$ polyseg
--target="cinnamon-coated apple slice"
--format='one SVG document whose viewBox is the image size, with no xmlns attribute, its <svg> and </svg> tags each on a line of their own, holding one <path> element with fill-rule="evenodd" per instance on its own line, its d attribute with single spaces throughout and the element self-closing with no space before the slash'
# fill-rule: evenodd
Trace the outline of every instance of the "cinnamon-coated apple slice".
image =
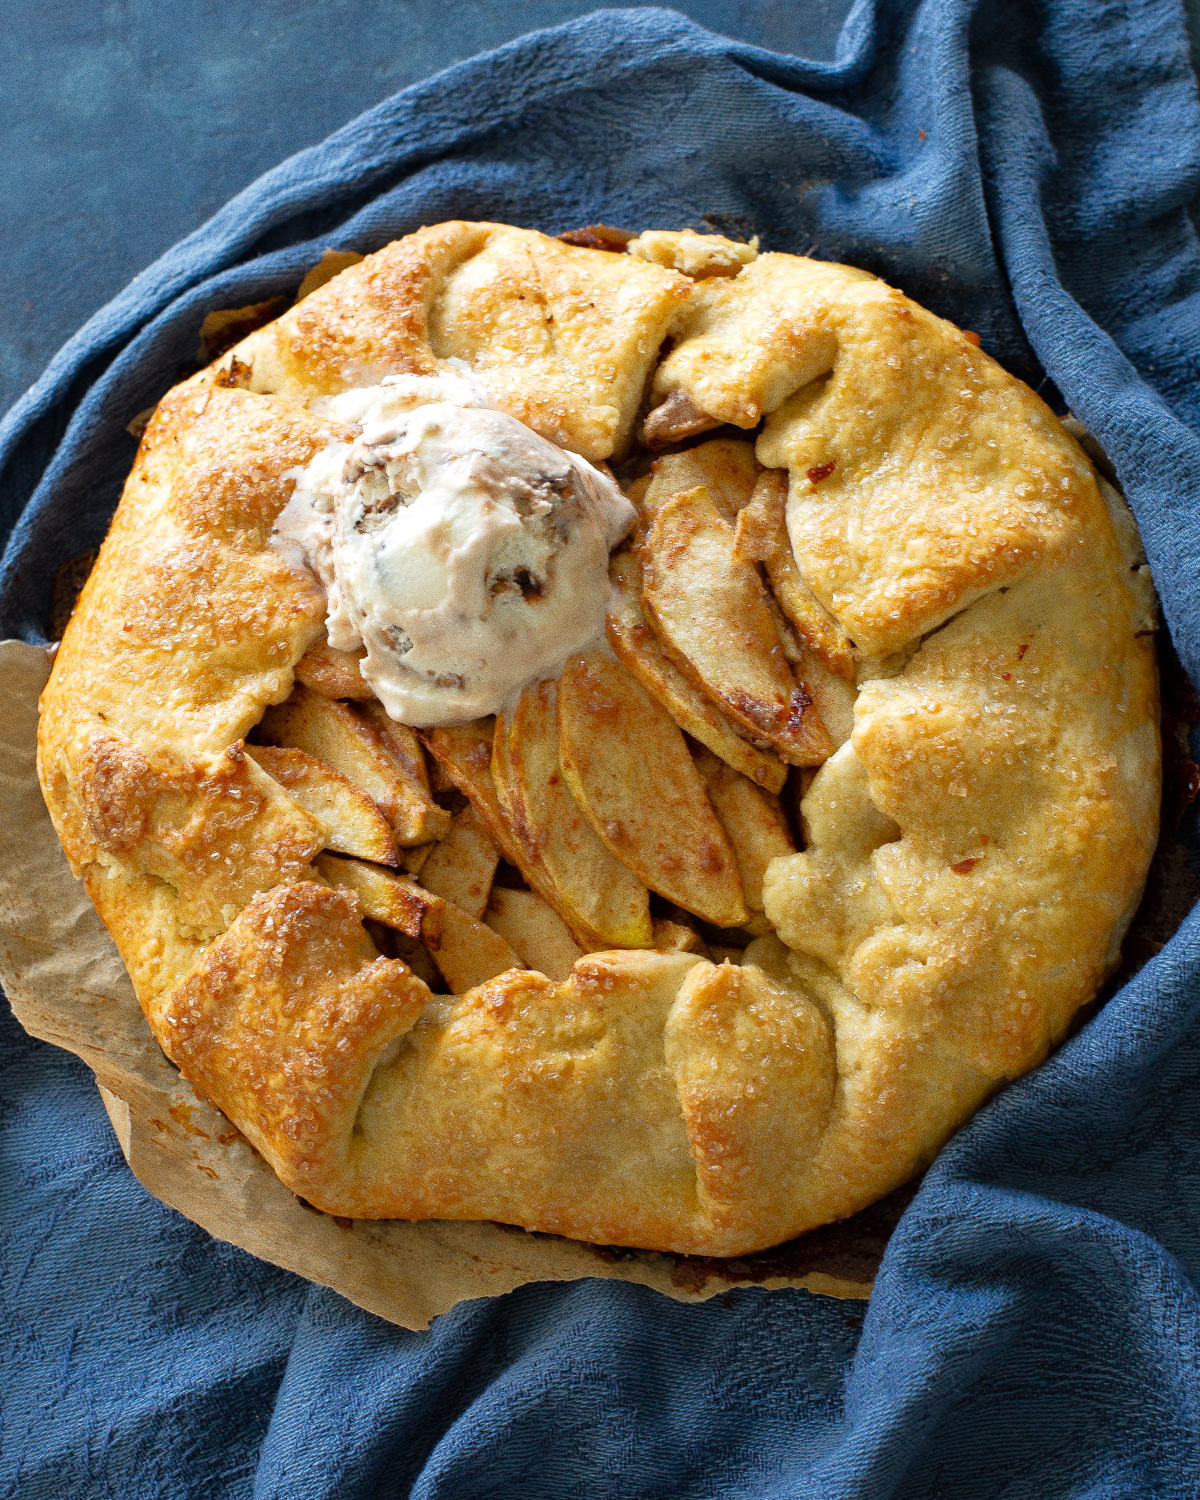
<svg viewBox="0 0 1200 1500">
<path fill-rule="evenodd" d="M 723 519 L 733 525 L 739 512 L 750 500 L 763 469 L 755 458 L 754 443 L 736 439 L 715 439 L 678 453 L 665 456 L 655 462 L 649 485 L 639 502 L 648 520 L 662 503 L 676 495 L 703 484 Z"/>
<path fill-rule="evenodd" d="M 536 892 L 497 886 L 492 890 L 484 919 L 488 927 L 501 936 L 519 955 L 525 964 L 557 981 L 566 981 L 576 960 L 585 955 L 559 916 Z"/>
<path fill-rule="evenodd" d="M 454 817 L 447 835 L 434 846 L 420 873 L 421 884 L 476 918 L 481 918 L 487 905 L 499 857 L 499 851 L 476 807 L 471 803 Z"/>
<path fill-rule="evenodd" d="M 493 747 L 496 719 L 489 716 L 465 724 L 421 731 L 423 741 L 445 778 L 467 797 L 494 844 L 508 862 L 518 869 L 531 887 L 558 913 L 565 909 L 564 899 L 544 862 L 535 856 L 530 857 L 514 833 L 508 816 L 498 797 L 492 774 Z M 587 927 L 585 923 L 579 927 L 579 941 L 585 941 Z M 603 941 L 595 946 L 607 946 Z"/>
<path fill-rule="evenodd" d="M 504 937 L 480 920 L 447 902 L 444 907 L 442 932 L 437 946 L 430 949 L 433 960 L 453 994 L 459 995 L 505 972 L 527 967 L 520 956 Z"/>
<path fill-rule="evenodd" d="M 742 736 L 708 698 L 687 680 L 664 652 L 655 634 L 646 622 L 641 605 L 643 572 L 640 560 L 634 552 L 617 552 L 610 561 L 611 595 L 606 624 L 607 639 L 618 658 L 686 733 L 702 743 L 729 765 L 772 793 L 782 791 L 788 768 L 770 751 L 760 750 Z"/>
<path fill-rule="evenodd" d="M 359 704 L 353 712 L 373 730 L 401 776 L 409 808 L 408 818 L 423 832 L 423 840 L 435 842 L 445 836 L 450 827 L 451 815 L 434 801 L 430 785 L 427 765 L 420 741 L 414 729 L 391 718 L 380 702 Z"/>
<path fill-rule="evenodd" d="M 299 749 L 249 745 L 243 750 L 304 809 L 327 825 L 330 831 L 327 848 L 393 867 L 397 862 L 395 839 L 380 809 L 368 795 L 326 761 Z"/>
<path fill-rule="evenodd" d="M 323 640 L 308 651 L 295 666 L 295 679 L 319 695 L 332 699 L 371 702 L 375 697 L 373 690 L 362 677 L 359 665 L 365 654 L 365 649 L 355 653 L 338 650 L 330 646 L 327 640 Z"/>
<path fill-rule="evenodd" d="M 734 852 L 712 808 L 681 731 L 668 714 L 613 657 L 597 650 L 569 659 L 558 689 L 559 748 L 563 774 L 575 799 L 608 849 L 652 890 L 707 921 L 722 926 L 739 926 L 747 917 Z"/>
<path fill-rule="evenodd" d="M 534 852 L 531 857 L 514 833 L 510 818 L 499 800 L 492 776 L 492 743 L 495 738 L 495 718 L 489 716 L 439 729 L 422 729 L 422 740 L 441 772 L 468 799 L 494 846 L 524 877 L 551 909 L 565 917 L 567 906 L 544 861 Z M 595 948 L 610 947 L 602 940 L 592 943 L 585 921 L 570 924 L 577 941 Z M 437 889 L 438 865 L 431 874 Z M 444 889 L 440 892 L 452 901 L 454 896 Z M 435 853 L 442 845 L 435 844 Z"/>
<path fill-rule="evenodd" d="M 571 793 L 560 765 L 556 683 L 544 679 L 525 688 L 514 710 L 498 715 L 493 743 L 492 778 L 510 830 L 523 855 L 520 868 L 548 876 L 535 886 L 560 916 L 582 948 L 593 950 L 609 947 L 650 947 L 653 939 L 647 886 L 605 846 Z"/>
<path fill-rule="evenodd" d="M 416 846 L 441 836 L 449 822 L 449 815 L 431 800 L 427 783 L 399 758 L 375 725 L 344 702 L 330 700 L 298 683 L 287 702 L 267 709 L 257 731 L 258 740 L 265 745 L 297 748 L 329 763 L 376 802 L 401 846 Z"/>
<path fill-rule="evenodd" d="M 420 731 L 420 737 L 445 779 L 469 799 L 494 842 L 509 862 L 519 866 L 519 850 L 511 834 L 492 779 L 491 769 L 495 716 L 487 716 L 463 724 Z"/>
<path fill-rule="evenodd" d="M 756 742 L 770 745 L 784 761 L 801 766 L 820 764 L 832 751 L 832 742 L 807 692 L 797 682 L 787 662 L 756 566 L 735 554 L 735 528 L 722 518 L 703 485 L 666 500 L 653 516 L 641 547 L 645 576 L 643 603 L 662 645 L 681 671 Z"/>
<path fill-rule="evenodd" d="M 315 862 L 319 874 L 331 884 L 351 891 L 358 899 L 363 916 L 382 923 L 435 949 L 441 941 L 446 904 L 442 898 L 424 889 L 411 877 L 376 868 L 362 861 L 321 854 Z"/>
<path fill-rule="evenodd" d="M 765 870 L 772 860 L 795 852 L 795 847 L 777 799 L 765 793 L 702 747 L 696 755 L 695 761 L 717 815 L 733 847 L 746 903 L 752 911 L 761 913 L 763 909 L 762 887 Z"/>
<path fill-rule="evenodd" d="M 352 860 L 323 855 L 316 860 L 319 873 L 332 884 L 351 890 L 357 896 L 363 916 L 391 927 L 411 939 L 417 939 L 454 994 L 461 994 L 511 969 L 525 967 L 524 961 L 504 935 L 454 904 L 422 888 L 415 880 Z M 419 957 L 410 951 L 405 956 L 414 963 Z"/>
<path fill-rule="evenodd" d="M 805 583 L 794 556 L 786 528 L 787 472 L 780 470 L 764 470 L 748 503 L 739 513 L 735 549 L 740 557 L 764 564 L 771 589 L 785 615 L 802 639 L 830 672 L 852 683 L 855 675 L 854 646 L 835 617 L 828 612 Z"/>
</svg>

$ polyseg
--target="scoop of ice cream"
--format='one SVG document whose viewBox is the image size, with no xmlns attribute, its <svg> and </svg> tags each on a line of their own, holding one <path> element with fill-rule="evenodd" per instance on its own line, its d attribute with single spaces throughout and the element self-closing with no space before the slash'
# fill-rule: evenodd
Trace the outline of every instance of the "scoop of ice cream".
<svg viewBox="0 0 1200 1500">
<path fill-rule="evenodd" d="M 367 649 L 361 672 L 393 719 L 416 725 L 445 725 L 496 712 L 530 680 L 558 673 L 568 656 L 602 635 L 608 595 L 608 556 L 633 521 L 634 509 L 613 482 L 577 455 L 564 452 L 491 404 L 469 378 L 395 377 L 377 387 L 345 393 L 329 402 L 329 414 L 361 428 L 353 443 L 333 443 L 296 475 L 296 491 L 276 524 L 273 543 L 317 572 L 326 589 L 329 643 L 340 650 Z"/>
</svg>

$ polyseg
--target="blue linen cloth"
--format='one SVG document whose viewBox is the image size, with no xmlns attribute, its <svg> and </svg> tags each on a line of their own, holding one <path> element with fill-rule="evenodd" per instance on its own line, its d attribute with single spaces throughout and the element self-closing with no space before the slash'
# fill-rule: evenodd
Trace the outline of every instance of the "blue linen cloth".
<svg viewBox="0 0 1200 1500">
<path fill-rule="evenodd" d="M 893 1237 L 869 1309 L 794 1292 L 736 1291 L 698 1308 L 675 1305 L 640 1287 L 590 1281 L 461 1305 L 422 1335 L 397 1329 L 207 1236 L 146 1196 L 124 1167 L 86 1068 L 4 1022 L 0 1109 L 0 1296 L 3 1305 L 0 1493 L 22 1497 L 506 1497 L 956 1497 L 1193 1497 L 1200 1492 L 1200 920 L 1193 912 L 1169 946 L 1048 1064 L 998 1097 L 943 1152 Z M 0 428 L 0 506 L 8 543 L 0 573 L 0 632 L 42 640 L 54 568 L 101 538 L 135 449 L 124 423 L 158 398 L 193 351 L 204 312 L 290 291 L 327 245 L 365 249 L 444 217 L 492 218 L 557 232 L 586 222 L 727 229 L 874 270 L 982 337 L 984 348 L 1091 426 L 1113 460 L 1138 517 L 1176 646 L 1192 681 L 1200 680 L 1200 259 L 1188 210 L 1200 187 L 1200 114 L 1180 7 L 1166 0 L 858 0 L 832 64 L 810 64 L 722 39 L 665 10 L 604 12 L 512 44 L 399 94 L 263 178 L 141 276 L 72 340 Z"/>
</svg>

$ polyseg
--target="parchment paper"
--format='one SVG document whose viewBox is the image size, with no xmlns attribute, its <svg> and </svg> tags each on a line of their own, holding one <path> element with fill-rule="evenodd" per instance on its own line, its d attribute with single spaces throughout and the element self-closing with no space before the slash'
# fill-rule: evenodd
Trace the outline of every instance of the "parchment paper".
<svg viewBox="0 0 1200 1500">
<path fill-rule="evenodd" d="M 220 1112 L 200 1100 L 158 1047 L 145 1022 L 115 947 L 65 860 L 42 799 L 34 768 L 37 698 L 49 674 L 50 655 L 21 641 L 0 642 L 0 701 L 6 707 L 0 727 L 0 980 L 18 1019 L 31 1035 L 76 1053 L 92 1069 L 126 1161 L 149 1192 L 215 1236 L 320 1284 L 391 1322 L 417 1331 L 461 1300 L 499 1295 L 529 1282 L 601 1277 L 644 1284 L 680 1301 L 701 1301 L 738 1285 L 799 1288 L 840 1297 L 867 1298 L 875 1265 L 904 1202 L 810 1236 L 768 1256 L 729 1262 L 608 1249 L 489 1223 L 349 1221 L 318 1213 L 289 1191 Z"/>
</svg>

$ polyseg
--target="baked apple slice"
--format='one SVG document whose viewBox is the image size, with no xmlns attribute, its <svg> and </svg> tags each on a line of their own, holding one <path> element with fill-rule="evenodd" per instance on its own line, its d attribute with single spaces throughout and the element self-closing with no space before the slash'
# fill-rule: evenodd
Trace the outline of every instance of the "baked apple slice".
<svg viewBox="0 0 1200 1500">
<path fill-rule="evenodd" d="M 438 846 L 434 843 L 430 842 L 414 846 L 410 846 L 398 849 L 398 864 L 406 872 L 415 876 L 420 875 L 427 860 L 432 850 Z"/>
<path fill-rule="evenodd" d="M 611 595 L 606 627 L 608 641 L 620 661 L 684 731 L 702 743 L 733 768 L 774 794 L 782 789 L 788 769 L 773 752 L 760 750 L 739 734 L 712 702 L 686 679 L 665 654 L 655 634 L 647 624 L 642 609 L 643 569 L 635 552 L 615 553 L 610 564 Z"/>
<path fill-rule="evenodd" d="M 458 995 L 510 969 L 526 967 L 523 960 L 503 935 L 441 897 L 426 890 L 410 878 L 366 865 L 356 860 L 319 855 L 316 869 L 331 884 L 351 891 L 357 898 L 362 915 L 420 942 L 453 993 Z M 417 954 L 407 953 L 406 960 L 416 960 Z"/>
<path fill-rule="evenodd" d="M 556 683 L 545 680 L 526 687 L 515 709 L 497 717 L 493 744 L 492 773 L 496 792 L 522 856 L 520 869 L 549 877 L 536 883 L 540 892 L 558 912 L 579 944 L 589 951 L 606 947 L 650 947 L 652 939 L 648 892 L 642 881 L 604 844 L 570 792 L 560 762 Z"/>
<path fill-rule="evenodd" d="M 492 778 L 491 767 L 495 720 L 494 716 L 487 716 L 464 724 L 421 731 L 421 738 L 443 776 L 472 803 L 496 845 L 510 863 L 517 864 L 519 851 L 508 827 Z"/>
<path fill-rule="evenodd" d="M 854 646 L 834 616 L 827 611 L 803 579 L 793 553 L 786 527 L 787 473 L 781 470 L 768 470 L 763 472 L 748 505 L 739 513 L 735 547 L 740 557 L 763 563 L 775 598 L 795 630 L 830 672 L 852 683 L 855 676 Z"/>
<path fill-rule="evenodd" d="M 676 390 L 662 403 L 646 416 L 643 429 L 643 441 L 649 449 L 656 450 L 720 426 L 720 420 L 700 410 L 684 390 Z"/>
<path fill-rule="evenodd" d="M 323 640 L 302 657 L 294 669 L 296 680 L 323 697 L 338 700 L 372 701 L 376 696 L 361 674 L 358 663 L 365 657 L 365 648 L 356 653 L 338 650 L 330 646 L 327 640 Z"/>
<path fill-rule="evenodd" d="M 655 950 L 666 952 L 693 952 L 707 957 L 708 948 L 699 932 L 687 923 L 665 918 L 655 917 L 653 925 Z"/>
<path fill-rule="evenodd" d="M 354 711 L 376 734 L 401 775 L 409 808 L 409 819 L 422 830 L 424 840 L 438 841 L 449 831 L 451 815 L 433 800 L 426 761 L 420 741 L 414 729 L 391 718 L 380 703 L 373 701 L 356 706 Z"/>
<path fill-rule="evenodd" d="M 576 960 L 584 956 L 584 952 L 571 936 L 565 924 L 553 909 L 535 892 L 497 886 L 492 891 L 484 920 L 489 927 L 506 941 L 529 967 L 561 982 L 567 979 Z"/>
<path fill-rule="evenodd" d="M 499 851 L 476 807 L 472 802 L 454 817 L 446 837 L 433 847 L 420 873 L 422 884 L 476 918 L 481 918 L 487 906 L 499 857 Z"/>
<path fill-rule="evenodd" d="M 393 867 L 397 862 L 395 841 L 387 823 L 375 802 L 330 764 L 300 749 L 266 746 L 245 746 L 244 751 L 304 809 L 327 825 L 330 831 L 328 849 Z"/>
<path fill-rule="evenodd" d="M 439 945 L 443 933 L 446 904 L 442 898 L 424 889 L 410 877 L 379 869 L 355 859 L 344 859 L 322 853 L 314 862 L 318 872 L 331 885 L 349 890 L 357 897 L 364 917 L 382 923 L 424 943 L 432 950 Z"/>
<path fill-rule="evenodd" d="M 507 815 L 498 797 L 492 774 L 493 745 L 496 719 L 489 716 L 465 724 L 422 731 L 422 738 L 441 773 L 469 800 L 492 841 L 507 861 L 519 870 L 527 882 L 556 910 L 561 910 L 562 897 L 544 863 L 528 857 L 521 843 L 514 834 Z"/>
<path fill-rule="evenodd" d="M 648 487 L 640 498 L 641 507 L 648 518 L 664 503 L 675 495 L 703 485 L 723 519 L 733 525 L 739 512 L 750 500 L 763 470 L 756 458 L 753 443 L 737 439 L 714 439 L 677 454 L 667 455 L 655 462 Z"/>
<path fill-rule="evenodd" d="M 661 643 L 684 674 L 757 742 L 769 744 L 785 762 L 803 766 L 820 764 L 832 751 L 832 742 L 807 692 L 795 681 L 773 623 L 763 584 L 754 565 L 734 554 L 735 529 L 721 517 L 703 485 L 668 499 L 653 516 L 641 547 L 645 572 L 643 603 Z"/>
<path fill-rule="evenodd" d="M 711 802 L 733 848 L 746 903 L 752 912 L 762 913 L 764 905 L 762 891 L 764 871 L 773 859 L 796 852 L 795 846 L 776 798 L 767 795 L 702 747 L 696 755 L 696 765 L 703 779 Z"/>
<path fill-rule="evenodd" d="M 681 732 L 670 716 L 612 656 L 595 651 L 568 660 L 558 688 L 558 730 L 562 772 L 574 798 L 607 848 L 650 889 L 716 926 L 738 926 L 747 919 L 734 853 L 708 799 Z"/>
<path fill-rule="evenodd" d="M 285 703 L 267 709 L 257 732 L 260 743 L 300 749 L 328 763 L 368 795 L 379 807 L 401 846 L 417 846 L 441 836 L 449 823 L 448 815 L 431 800 L 427 785 L 398 759 L 374 727 L 345 703 L 328 699 L 299 684 Z"/>
<path fill-rule="evenodd" d="M 527 967 L 519 955 L 503 936 L 481 921 L 446 902 L 441 936 L 436 946 L 430 945 L 430 951 L 435 963 L 453 994 L 463 994 L 488 980 L 508 971 Z"/>
</svg>

